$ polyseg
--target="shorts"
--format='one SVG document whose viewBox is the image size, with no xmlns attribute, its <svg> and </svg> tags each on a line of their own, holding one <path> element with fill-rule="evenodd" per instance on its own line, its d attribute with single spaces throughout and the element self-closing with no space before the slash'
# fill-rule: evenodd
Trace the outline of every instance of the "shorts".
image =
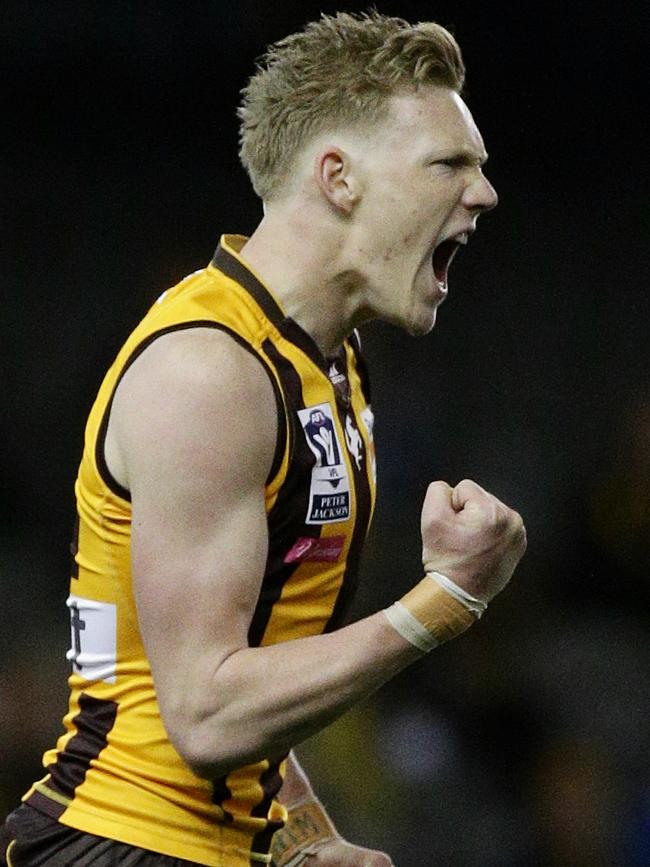
<svg viewBox="0 0 650 867">
<path fill-rule="evenodd" d="M 196 867 L 195 863 L 161 854 L 79 831 L 68 827 L 41 813 L 27 804 L 23 804 L 8 816 L 0 831 L 0 867 L 37 867 L 42 864 L 51 867 L 129 867 Z"/>
</svg>

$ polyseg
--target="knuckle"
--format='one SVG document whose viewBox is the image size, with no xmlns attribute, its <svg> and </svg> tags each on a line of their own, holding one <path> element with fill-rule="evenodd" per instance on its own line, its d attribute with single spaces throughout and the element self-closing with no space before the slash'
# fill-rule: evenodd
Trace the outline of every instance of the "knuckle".
<svg viewBox="0 0 650 867">
<path fill-rule="evenodd" d="M 527 534 L 525 528 L 522 523 L 521 530 L 518 539 L 519 546 L 523 554 L 526 549 L 528 544 Z"/>
<path fill-rule="evenodd" d="M 493 520 L 495 528 L 501 532 L 507 531 L 510 528 L 511 522 L 510 516 L 508 510 L 497 501 L 494 503 Z"/>
<path fill-rule="evenodd" d="M 523 537 L 525 540 L 526 534 L 526 530 L 522 516 L 516 511 L 512 510 L 510 514 L 510 525 L 514 536 L 519 537 Z"/>
<path fill-rule="evenodd" d="M 499 533 L 503 530 L 504 524 L 504 516 L 502 511 L 499 507 L 498 502 L 492 499 L 484 498 L 480 498 L 472 502 L 472 507 L 476 515 L 479 516 L 483 524 L 484 528 L 488 532 L 494 530 Z"/>
<path fill-rule="evenodd" d="M 499 520 L 498 511 L 490 501 L 477 501 L 476 506 L 476 510 L 482 517 L 486 528 L 498 528 Z"/>
<path fill-rule="evenodd" d="M 523 525 L 523 519 L 520 513 L 514 509 L 510 509 L 509 511 L 512 523 L 514 527 L 519 527 L 517 526 Z"/>
<path fill-rule="evenodd" d="M 473 495 L 482 498 L 487 498 L 491 500 L 497 499 L 473 479 L 465 478 L 458 484 L 461 486 Z"/>
</svg>

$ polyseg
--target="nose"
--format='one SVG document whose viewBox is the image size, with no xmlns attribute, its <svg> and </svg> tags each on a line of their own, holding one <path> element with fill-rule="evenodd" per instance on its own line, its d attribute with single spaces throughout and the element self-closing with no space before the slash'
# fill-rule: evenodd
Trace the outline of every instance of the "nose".
<svg viewBox="0 0 650 867">
<path fill-rule="evenodd" d="M 481 212 L 493 209 L 498 204 L 498 196 L 495 189 L 479 168 L 477 174 L 468 185 L 465 189 L 462 200 L 463 204 L 467 209 Z"/>
</svg>

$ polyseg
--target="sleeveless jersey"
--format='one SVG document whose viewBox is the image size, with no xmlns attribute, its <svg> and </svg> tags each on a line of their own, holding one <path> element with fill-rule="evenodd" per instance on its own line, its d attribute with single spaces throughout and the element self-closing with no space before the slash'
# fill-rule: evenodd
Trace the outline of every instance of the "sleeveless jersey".
<svg viewBox="0 0 650 867">
<path fill-rule="evenodd" d="M 229 867 L 268 863 L 272 835 L 286 819 L 286 811 L 275 798 L 282 782 L 285 760 L 264 760 L 214 780 L 201 779 L 191 771 L 169 741 L 160 714 L 151 673 L 139 631 L 130 566 L 131 496 L 111 476 L 104 457 L 104 442 L 113 395 L 125 371 L 155 339 L 174 330 L 207 326 L 225 331 L 260 360 L 274 388 L 278 409 L 278 442 L 265 493 L 269 541 L 268 559 L 248 634 L 250 646 L 261 646 L 322 633 L 340 627 L 355 589 L 360 552 L 373 511 L 375 492 L 374 452 L 367 380 L 356 333 L 346 340 L 336 358 L 325 359 L 309 335 L 283 313 L 275 298 L 238 255 L 246 239 L 240 236 L 223 236 L 212 263 L 162 295 L 129 337 L 104 380 L 87 422 L 84 451 L 75 488 L 78 518 L 68 607 L 71 615 L 70 698 L 64 734 L 43 759 L 48 774 L 31 788 L 24 800 L 67 826 L 201 864 Z"/>
</svg>

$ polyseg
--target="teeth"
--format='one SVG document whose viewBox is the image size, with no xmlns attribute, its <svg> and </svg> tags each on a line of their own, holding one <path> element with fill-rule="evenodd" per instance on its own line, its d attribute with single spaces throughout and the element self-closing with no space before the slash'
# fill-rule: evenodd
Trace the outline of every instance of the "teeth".
<svg viewBox="0 0 650 867">
<path fill-rule="evenodd" d="M 467 232 L 462 232 L 455 236 L 454 235 L 454 240 L 459 243 L 465 245 L 468 243 L 469 237 Z"/>
</svg>

